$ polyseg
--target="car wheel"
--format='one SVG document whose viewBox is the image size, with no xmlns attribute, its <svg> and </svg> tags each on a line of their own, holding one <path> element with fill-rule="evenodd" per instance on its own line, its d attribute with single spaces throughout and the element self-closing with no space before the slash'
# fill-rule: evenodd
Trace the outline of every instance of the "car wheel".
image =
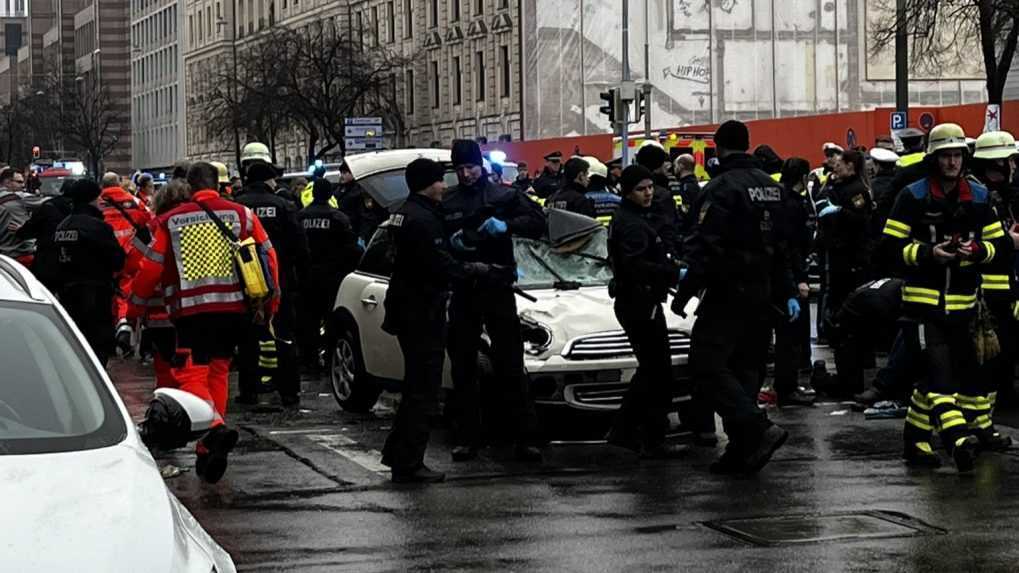
<svg viewBox="0 0 1019 573">
<path fill-rule="evenodd" d="M 356 413 L 366 413 L 372 408 L 381 393 L 382 388 L 368 379 L 365 373 L 359 345 L 356 336 L 348 330 L 344 330 L 335 340 L 330 363 L 330 379 L 332 392 L 337 402 L 343 410 Z"/>
</svg>

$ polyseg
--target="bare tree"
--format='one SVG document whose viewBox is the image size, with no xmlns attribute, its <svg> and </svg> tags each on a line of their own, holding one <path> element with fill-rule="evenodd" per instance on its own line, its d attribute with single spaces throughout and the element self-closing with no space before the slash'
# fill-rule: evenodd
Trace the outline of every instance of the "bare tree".
<svg viewBox="0 0 1019 573">
<path fill-rule="evenodd" d="M 95 74 L 73 78 L 66 75 L 55 75 L 49 78 L 46 93 L 57 94 L 57 98 L 49 98 L 49 116 L 59 118 L 57 130 L 68 148 L 81 150 L 92 173 L 100 175 L 105 157 L 120 144 L 120 134 L 130 118 L 115 103 L 107 87 L 99 82 Z"/>
<path fill-rule="evenodd" d="M 935 73 L 945 67 L 957 66 L 973 56 L 972 52 L 979 46 L 984 66 L 989 103 L 998 105 L 1002 102 L 1005 83 L 1016 50 L 1019 37 L 1019 0 L 905 0 L 905 26 L 910 39 L 910 57 L 912 66 L 923 71 Z M 896 0 L 880 0 L 874 2 L 874 9 L 884 14 L 872 30 L 873 51 L 877 52 L 894 46 L 896 31 Z"/>
</svg>

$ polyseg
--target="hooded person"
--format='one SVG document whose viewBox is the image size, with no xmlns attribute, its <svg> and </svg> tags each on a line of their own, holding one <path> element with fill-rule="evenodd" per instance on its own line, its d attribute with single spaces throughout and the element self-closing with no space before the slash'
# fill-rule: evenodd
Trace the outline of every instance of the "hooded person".
<svg viewBox="0 0 1019 573">
<path fill-rule="evenodd" d="M 772 147 L 766 144 L 758 145 L 754 150 L 753 155 L 761 163 L 762 169 L 772 177 L 776 181 L 781 180 L 781 173 L 783 165 L 783 159 L 776 153 Z"/>
<path fill-rule="evenodd" d="M 111 226 L 104 220 L 103 213 L 97 206 L 102 190 L 93 179 L 79 179 L 67 191 L 66 196 L 73 203 L 72 213 L 57 226 L 54 235 L 54 243 L 59 252 L 57 279 L 58 294 L 62 304 L 83 334 L 99 360 L 104 366 L 115 350 L 113 302 L 115 279 L 125 265 L 126 255 Z"/>
<path fill-rule="evenodd" d="M 565 185 L 546 200 L 545 207 L 550 208 L 564 210 L 584 215 L 593 218 L 597 217 L 594 203 L 587 195 L 587 189 L 590 182 L 590 164 L 585 160 L 579 157 L 575 157 L 568 160 L 564 168 Z"/>
</svg>

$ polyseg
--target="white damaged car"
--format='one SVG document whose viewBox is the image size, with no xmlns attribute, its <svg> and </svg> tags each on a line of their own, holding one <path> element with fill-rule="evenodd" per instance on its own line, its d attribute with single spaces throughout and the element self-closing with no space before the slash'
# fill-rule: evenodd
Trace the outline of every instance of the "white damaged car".
<svg viewBox="0 0 1019 573">
<path fill-rule="evenodd" d="M 23 267 L 0 255 L 0 363 L 4 366 L 0 391 L 0 527 L 4 532 L 0 547 L 0 571 L 73 571 L 77 573 L 118 571 L 228 573 L 236 570 L 229 554 L 214 541 L 166 487 L 156 464 L 141 440 L 114 387 L 77 328 L 52 295 Z"/>
<path fill-rule="evenodd" d="M 615 315 L 607 287 L 612 274 L 607 261 L 607 231 L 594 220 L 567 212 L 549 211 L 550 231 L 545 241 L 514 238 L 516 259 L 522 276 L 517 285 L 527 296 L 516 297 L 523 335 L 525 367 L 535 401 L 538 405 L 588 410 L 617 410 L 638 363 Z M 384 302 L 392 269 L 391 236 L 384 224 L 372 239 L 356 271 L 345 278 L 338 291 L 329 328 L 334 345 L 330 373 L 332 392 L 342 408 L 360 413 L 370 409 L 383 389 L 398 391 L 405 372 L 397 339 L 381 330 L 385 311 Z M 404 150 L 374 154 L 359 167 L 352 160 L 351 168 L 362 185 L 383 205 L 391 209 L 407 195 L 402 169 L 418 155 L 449 162 L 449 150 Z M 684 319 L 667 312 L 676 386 L 674 402 L 689 400 L 685 384 L 693 318 Z M 483 373 L 489 366 L 484 339 L 479 360 Z M 445 386 L 450 387 L 450 369 L 447 361 Z M 388 159 L 385 153 L 400 154 Z"/>
</svg>

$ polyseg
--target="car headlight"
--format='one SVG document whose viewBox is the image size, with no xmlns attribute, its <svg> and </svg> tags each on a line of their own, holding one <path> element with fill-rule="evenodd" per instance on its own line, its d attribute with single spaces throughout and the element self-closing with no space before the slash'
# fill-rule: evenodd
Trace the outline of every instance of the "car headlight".
<svg viewBox="0 0 1019 573">
<path fill-rule="evenodd" d="M 544 325 L 527 317 L 520 317 L 522 336 L 525 353 L 532 356 L 538 356 L 547 352 L 553 341 L 553 337 L 551 329 Z"/>
</svg>

